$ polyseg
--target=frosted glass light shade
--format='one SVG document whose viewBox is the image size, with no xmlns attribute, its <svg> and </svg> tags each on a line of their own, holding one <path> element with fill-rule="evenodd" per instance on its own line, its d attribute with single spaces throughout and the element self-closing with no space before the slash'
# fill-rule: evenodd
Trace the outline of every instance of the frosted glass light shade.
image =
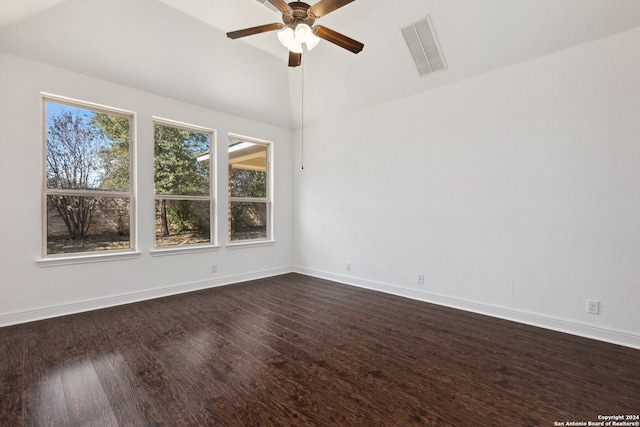
<svg viewBox="0 0 640 427">
<path fill-rule="evenodd" d="M 321 40 L 314 34 L 312 29 L 306 24 L 302 23 L 297 25 L 295 30 L 290 27 L 286 27 L 277 33 L 278 41 L 290 51 L 296 53 L 303 53 L 303 46 L 305 44 L 308 51 L 312 50 Z"/>
<path fill-rule="evenodd" d="M 318 45 L 321 39 L 314 34 L 312 32 L 311 34 L 308 38 L 306 44 L 307 50 L 310 51 Z"/>
<path fill-rule="evenodd" d="M 289 51 L 296 53 L 303 53 L 302 43 L 299 41 L 295 39 L 294 39 L 288 47 Z"/>
<path fill-rule="evenodd" d="M 298 24 L 295 30 L 295 38 L 301 42 L 302 43 L 307 43 L 311 36 L 315 36 L 314 35 L 310 27 L 306 24 L 300 23 L 302 24 Z"/>
<path fill-rule="evenodd" d="M 292 43 L 295 39 L 295 33 L 293 29 L 289 27 L 287 27 L 277 33 L 278 40 L 279 40 L 281 44 L 289 49 Z"/>
</svg>

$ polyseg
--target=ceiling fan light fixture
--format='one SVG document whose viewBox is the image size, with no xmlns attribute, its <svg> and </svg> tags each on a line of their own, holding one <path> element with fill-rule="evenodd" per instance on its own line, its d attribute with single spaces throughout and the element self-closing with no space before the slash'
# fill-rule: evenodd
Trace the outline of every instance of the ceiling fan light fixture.
<svg viewBox="0 0 640 427">
<path fill-rule="evenodd" d="M 291 43 L 288 48 L 290 52 L 297 53 L 301 54 L 303 51 L 302 43 L 298 40 L 294 39 Z"/>
<path fill-rule="evenodd" d="M 278 32 L 277 35 L 278 39 L 283 46 L 289 49 L 295 39 L 295 33 L 293 29 L 289 27 L 285 27 L 285 28 Z"/>
<path fill-rule="evenodd" d="M 301 42 L 302 43 L 308 43 L 312 36 L 314 36 L 312 31 L 308 24 L 301 23 L 296 26 L 295 31 L 295 38 Z"/>
<path fill-rule="evenodd" d="M 303 45 L 305 45 L 308 52 L 317 46 L 321 39 L 314 34 L 313 31 L 309 25 L 303 23 L 296 25 L 295 30 L 289 26 L 286 27 L 277 33 L 278 41 L 290 51 L 296 53 L 303 53 Z"/>
<path fill-rule="evenodd" d="M 282 23 L 274 23 L 247 28 L 226 33 L 228 38 L 235 39 L 273 31 L 278 31 L 277 35 L 279 42 L 289 50 L 289 67 L 297 67 L 301 65 L 303 50 L 310 51 L 318 45 L 321 39 L 326 40 L 353 53 L 358 53 L 364 48 L 363 44 L 335 31 L 320 25 L 315 25 L 316 20 L 354 1 L 355 0 L 319 0 L 312 6 L 302 1 L 280 0 L 257 0 L 262 4 L 267 4 L 282 13 Z"/>
<path fill-rule="evenodd" d="M 306 46 L 308 51 L 310 51 L 318 45 L 321 39 L 315 35 L 316 34 L 311 33 L 306 42 Z"/>
</svg>

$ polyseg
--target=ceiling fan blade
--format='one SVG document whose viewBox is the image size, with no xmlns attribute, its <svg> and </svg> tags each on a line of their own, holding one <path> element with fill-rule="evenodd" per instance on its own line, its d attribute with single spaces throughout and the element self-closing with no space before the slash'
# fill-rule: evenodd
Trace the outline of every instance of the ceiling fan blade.
<svg viewBox="0 0 640 427">
<path fill-rule="evenodd" d="M 319 25 L 312 28 L 315 35 L 319 37 L 335 44 L 356 54 L 363 50 L 364 44 L 357 41 L 335 31 L 325 27 Z"/>
<path fill-rule="evenodd" d="M 283 0 L 268 0 L 269 2 L 281 12 L 287 14 L 292 13 L 292 8 Z"/>
<path fill-rule="evenodd" d="M 320 0 L 319 2 L 312 6 L 309 10 L 317 19 L 325 15 L 354 1 L 355 0 Z"/>
<path fill-rule="evenodd" d="M 301 53 L 297 53 L 289 51 L 289 67 L 296 67 L 301 65 L 302 55 Z"/>
<path fill-rule="evenodd" d="M 281 29 L 285 26 L 281 23 L 272 23 L 274 24 L 269 24 L 248 28 L 227 33 L 227 37 L 234 39 L 240 38 L 248 36 Z"/>
</svg>

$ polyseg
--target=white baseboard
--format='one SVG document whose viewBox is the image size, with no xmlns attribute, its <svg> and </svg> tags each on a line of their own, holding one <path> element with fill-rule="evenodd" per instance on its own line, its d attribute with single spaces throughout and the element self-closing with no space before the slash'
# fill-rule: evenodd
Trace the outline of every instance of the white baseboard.
<svg viewBox="0 0 640 427">
<path fill-rule="evenodd" d="M 640 335 L 631 332 L 609 328 L 603 328 L 570 320 L 515 310 L 505 307 L 485 304 L 439 294 L 429 293 L 374 281 L 310 269 L 285 267 L 234 275 L 140 291 L 71 303 L 0 315 L 0 327 L 40 320 L 148 300 L 200 290 L 285 274 L 293 272 L 386 293 L 512 321 L 565 333 L 625 346 L 640 350 Z"/>
<path fill-rule="evenodd" d="M 215 278 L 203 281 L 199 281 L 146 290 L 81 301 L 77 302 L 0 315 L 0 327 L 24 323 L 56 317 L 90 311 L 158 298 L 227 285 L 289 273 L 293 271 L 291 267 L 285 267 Z"/>
<path fill-rule="evenodd" d="M 439 294 L 429 293 L 374 281 L 305 268 L 295 267 L 294 272 L 359 287 L 449 307 L 512 321 L 565 333 L 633 348 L 640 349 L 640 335 L 627 331 L 599 327 L 581 322 L 533 313 L 514 310 L 510 308 L 494 305 L 490 305 Z"/>
</svg>

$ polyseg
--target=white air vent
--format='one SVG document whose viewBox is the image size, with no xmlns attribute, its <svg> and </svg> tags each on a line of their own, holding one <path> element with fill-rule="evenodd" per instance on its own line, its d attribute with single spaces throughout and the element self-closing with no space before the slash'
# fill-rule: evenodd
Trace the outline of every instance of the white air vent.
<svg viewBox="0 0 640 427">
<path fill-rule="evenodd" d="M 419 74 L 422 76 L 430 74 L 434 72 L 446 69 L 446 65 L 429 17 L 428 17 L 408 27 L 401 29 L 408 47 L 417 67 Z"/>
<path fill-rule="evenodd" d="M 274 12 L 280 13 L 278 9 L 274 6 L 267 0 L 257 0 L 259 3 L 263 5 L 269 9 Z M 286 3 L 290 3 L 290 1 L 286 0 L 285 1 Z"/>
</svg>

